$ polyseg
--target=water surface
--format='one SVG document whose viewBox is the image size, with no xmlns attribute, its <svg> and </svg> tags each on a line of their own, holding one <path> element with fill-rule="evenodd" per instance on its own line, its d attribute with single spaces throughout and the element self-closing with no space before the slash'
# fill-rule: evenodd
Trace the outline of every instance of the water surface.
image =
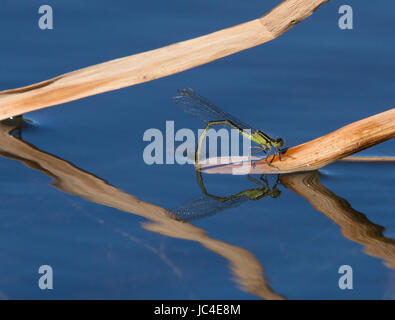
<svg viewBox="0 0 395 320">
<path fill-rule="evenodd" d="M 183 224 L 166 216 L 162 208 L 171 209 L 203 196 L 192 165 L 145 165 L 142 155 L 147 144 L 142 138 L 146 129 L 153 128 L 164 130 L 166 120 L 175 120 L 175 129 L 188 128 L 196 131 L 203 124 L 176 109 L 171 99 L 178 88 L 191 87 L 241 119 L 276 136 L 284 137 L 289 147 L 327 133 L 349 123 L 393 107 L 394 70 L 393 13 L 395 3 L 381 0 L 374 3 L 360 2 L 354 4 L 354 30 L 341 31 L 337 25 L 339 3 L 335 1 L 323 5 L 308 19 L 272 42 L 170 77 L 27 114 L 34 123 L 22 131 L 22 141 L 9 138 L 4 128 L 1 142 L 0 175 L 0 297 L 5 298 L 61 299 L 67 298 L 152 299 L 247 299 L 270 298 L 306 299 L 392 299 L 395 291 L 394 165 L 390 163 L 334 163 L 314 173 L 285 178 L 301 182 L 291 189 L 284 179 L 280 197 L 245 202 L 206 218 Z M 0 62 L 0 90 L 20 87 L 89 65 L 155 48 L 208 33 L 259 17 L 276 5 L 278 1 L 200 1 L 196 3 L 146 1 L 142 3 L 97 1 L 90 3 L 51 1 L 54 11 L 54 31 L 42 31 L 37 27 L 39 0 L 18 1 L 3 0 L 0 12 L 1 57 Z M 256 187 L 244 176 L 207 176 L 203 177 L 210 191 L 223 196 Z M 303 188 L 303 181 L 314 181 L 319 199 L 330 199 L 337 210 L 321 212 L 311 204 Z M 39 265 L 50 264 L 54 271 L 54 290 L 41 291 L 37 286 Z M 341 265 L 351 265 L 354 272 L 354 290 L 340 290 L 338 269 Z M 389 141 L 359 153 L 374 156 L 394 156 L 394 141 Z"/>
</svg>

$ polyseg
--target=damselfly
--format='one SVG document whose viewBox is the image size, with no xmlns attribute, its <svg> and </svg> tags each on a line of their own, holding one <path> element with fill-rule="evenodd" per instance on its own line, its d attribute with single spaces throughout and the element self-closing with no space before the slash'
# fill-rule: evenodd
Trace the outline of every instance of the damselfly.
<svg viewBox="0 0 395 320">
<path fill-rule="evenodd" d="M 210 127 L 214 125 L 225 124 L 239 131 L 242 135 L 258 144 L 257 150 L 252 153 L 263 151 L 266 155 L 266 161 L 272 150 L 274 151 L 274 156 L 279 155 L 281 161 L 281 152 L 280 148 L 284 145 L 283 138 L 272 138 L 260 130 L 255 129 L 236 118 L 210 102 L 205 98 L 201 96 L 192 89 L 178 89 L 178 95 L 173 98 L 175 103 L 185 112 L 195 117 L 208 123 L 206 127 L 199 138 L 199 142 L 195 156 L 195 161 L 198 166 L 200 155 L 200 150 L 206 134 Z"/>
</svg>

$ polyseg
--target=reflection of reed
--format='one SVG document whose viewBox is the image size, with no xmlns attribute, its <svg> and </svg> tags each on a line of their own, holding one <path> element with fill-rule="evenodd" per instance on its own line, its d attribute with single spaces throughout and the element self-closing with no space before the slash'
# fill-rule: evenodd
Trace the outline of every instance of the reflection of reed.
<svg viewBox="0 0 395 320">
<path fill-rule="evenodd" d="M 383 259 L 387 267 L 391 268 L 395 268 L 395 241 L 383 235 L 384 228 L 371 222 L 365 215 L 353 209 L 347 201 L 339 197 L 321 185 L 318 171 L 308 173 L 287 175 L 280 177 L 284 186 L 290 189 L 308 200 L 313 207 L 324 214 L 341 227 L 341 232 L 346 238 L 361 244 L 365 246 L 365 252 L 369 255 Z"/>
<path fill-rule="evenodd" d="M 197 241 L 210 250 L 222 256 L 230 262 L 232 271 L 236 277 L 235 281 L 245 290 L 264 299 L 283 299 L 283 297 L 275 293 L 269 285 L 265 277 L 263 268 L 257 259 L 249 251 L 222 241 L 210 238 L 203 229 L 196 227 L 191 224 L 178 221 L 172 218 L 170 212 L 163 208 L 141 200 L 114 187 L 97 177 L 76 167 L 72 164 L 66 161 L 44 152 L 10 135 L 10 127 L 0 124 L 0 155 L 23 162 L 28 167 L 39 170 L 54 179 L 53 186 L 65 192 L 80 196 L 90 201 L 111 207 L 149 219 L 152 222 L 144 223 L 143 227 L 148 230 L 176 238 Z"/>
</svg>

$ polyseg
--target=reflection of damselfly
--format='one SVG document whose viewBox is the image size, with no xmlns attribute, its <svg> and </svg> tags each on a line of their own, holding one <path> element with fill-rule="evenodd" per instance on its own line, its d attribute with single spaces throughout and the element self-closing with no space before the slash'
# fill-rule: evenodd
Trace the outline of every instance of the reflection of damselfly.
<svg viewBox="0 0 395 320">
<path fill-rule="evenodd" d="M 245 190 L 230 196 L 217 196 L 208 193 L 204 185 L 201 171 L 197 169 L 197 179 L 200 187 L 205 196 L 188 202 L 181 206 L 171 211 L 175 216 L 175 218 L 185 221 L 189 221 L 213 215 L 224 210 L 236 207 L 248 200 L 259 200 L 267 196 L 274 198 L 280 196 L 281 192 L 278 188 L 279 180 L 279 175 L 272 188 L 270 188 L 269 183 L 266 176 L 261 175 L 260 180 L 255 179 L 251 176 L 247 176 L 250 181 L 259 185 L 259 187 Z"/>
<path fill-rule="evenodd" d="M 207 132 L 212 125 L 225 124 L 239 131 L 241 134 L 259 145 L 254 147 L 258 149 L 252 153 L 263 151 L 266 155 L 266 161 L 272 150 L 274 151 L 274 155 L 278 154 L 281 160 L 281 152 L 280 148 L 284 145 L 283 138 L 278 138 L 274 139 L 258 129 L 254 129 L 250 126 L 242 122 L 233 116 L 227 113 L 201 96 L 191 89 L 180 89 L 177 96 L 174 97 L 174 100 L 183 111 L 195 117 L 208 123 L 200 137 L 195 157 L 195 162 L 197 166 L 200 158 L 200 152 L 204 138 Z"/>
</svg>

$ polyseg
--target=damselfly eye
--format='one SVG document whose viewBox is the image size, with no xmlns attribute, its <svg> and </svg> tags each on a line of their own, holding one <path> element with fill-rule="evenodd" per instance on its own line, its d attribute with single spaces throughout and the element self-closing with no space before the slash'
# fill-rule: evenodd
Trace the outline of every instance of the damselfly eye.
<svg viewBox="0 0 395 320">
<path fill-rule="evenodd" d="M 280 146 L 283 146 L 284 144 L 283 139 L 282 138 L 278 138 L 274 141 Z"/>
</svg>

